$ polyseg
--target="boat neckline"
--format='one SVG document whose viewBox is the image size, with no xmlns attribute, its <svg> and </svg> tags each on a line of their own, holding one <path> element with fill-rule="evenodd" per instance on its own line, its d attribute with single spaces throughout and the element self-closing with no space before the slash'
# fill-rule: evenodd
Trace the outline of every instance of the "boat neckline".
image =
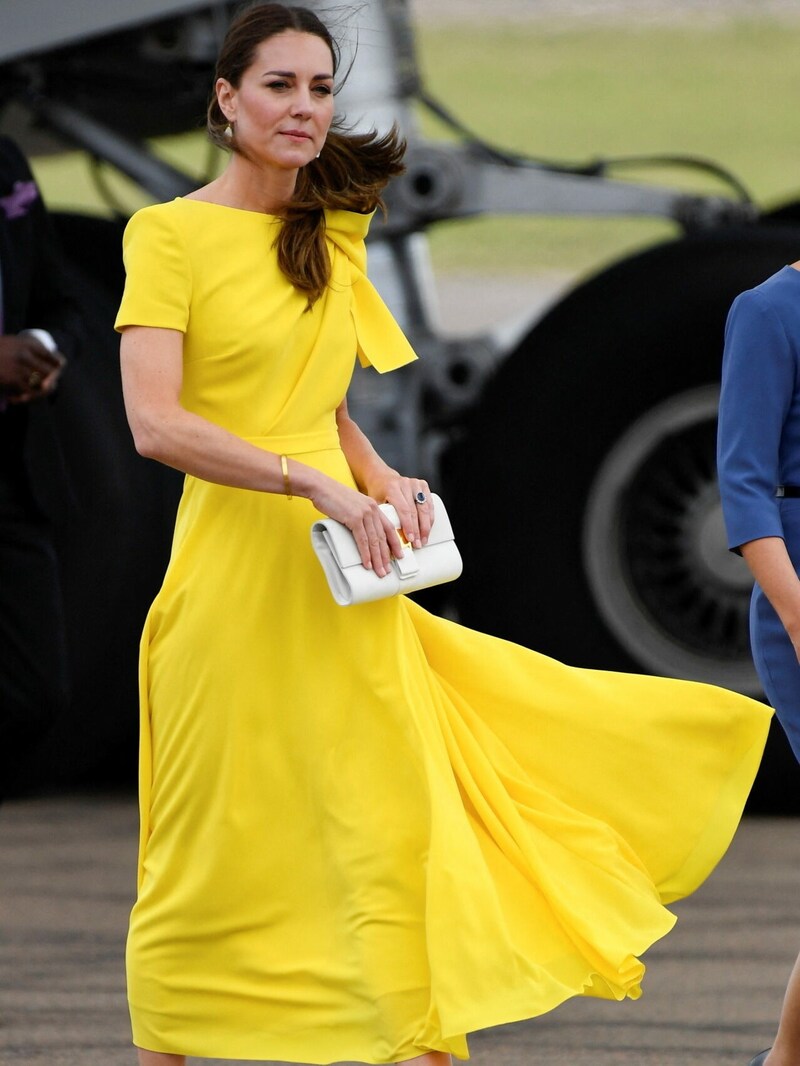
<svg viewBox="0 0 800 1066">
<path fill-rule="evenodd" d="M 266 212 L 243 208 L 195 198 L 181 196 L 174 199 L 193 204 L 202 204 L 222 208 L 227 210 L 274 220 L 281 220 L 281 216 Z"/>
</svg>

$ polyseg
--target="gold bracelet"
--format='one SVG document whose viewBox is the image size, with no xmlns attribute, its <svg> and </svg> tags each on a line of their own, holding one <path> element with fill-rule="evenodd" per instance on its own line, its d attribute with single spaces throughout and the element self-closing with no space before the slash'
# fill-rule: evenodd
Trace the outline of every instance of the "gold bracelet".
<svg viewBox="0 0 800 1066">
<path fill-rule="evenodd" d="M 282 454 L 280 457 L 281 467 L 284 483 L 284 488 L 285 494 L 290 501 L 293 498 L 291 485 L 288 468 L 288 461 L 287 456 Z"/>
</svg>

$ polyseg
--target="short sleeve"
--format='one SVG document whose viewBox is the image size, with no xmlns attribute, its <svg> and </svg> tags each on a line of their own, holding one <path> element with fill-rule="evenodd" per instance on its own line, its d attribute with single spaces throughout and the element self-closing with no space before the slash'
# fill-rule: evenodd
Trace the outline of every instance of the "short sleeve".
<svg viewBox="0 0 800 1066">
<path fill-rule="evenodd" d="M 171 204 L 161 204 L 142 209 L 132 216 L 126 228 L 123 240 L 123 256 L 126 272 L 126 281 L 122 300 L 114 328 L 119 331 L 130 325 L 140 325 L 167 328 L 185 332 L 188 324 L 191 295 L 191 271 L 185 244 Z"/>
<path fill-rule="evenodd" d="M 795 357 L 778 312 L 761 293 L 751 290 L 736 297 L 726 324 L 719 420 L 718 451 L 718 476 L 729 546 L 734 550 L 747 541 L 773 536 L 783 537 L 783 527 L 775 492 L 780 480 L 780 450 L 783 427 L 794 396 L 796 374 Z"/>
</svg>

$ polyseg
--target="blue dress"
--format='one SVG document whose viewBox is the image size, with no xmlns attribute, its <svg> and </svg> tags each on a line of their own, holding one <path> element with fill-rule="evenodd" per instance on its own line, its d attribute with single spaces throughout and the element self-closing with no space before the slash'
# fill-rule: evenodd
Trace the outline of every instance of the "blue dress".
<svg viewBox="0 0 800 1066">
<path fill-rule="evenodd" d="M 729 547 L 735 550 L 748 541 L 766 537 L 782 537 L 796 571 L 800 574 L 800 498 L 776 498 L 777 485 L 800 485 L 800 270 L 787 265 L 760 285 L 739 295 L 732 305 L 726 325 L 719 421 L 718 472 Z M 784 626 L 757 583 L 751 600 L 750 629 L 753 658 L 765 692 L 788 737 L 796 757 L 800 760 L 800 665 Z"/>
</svg>

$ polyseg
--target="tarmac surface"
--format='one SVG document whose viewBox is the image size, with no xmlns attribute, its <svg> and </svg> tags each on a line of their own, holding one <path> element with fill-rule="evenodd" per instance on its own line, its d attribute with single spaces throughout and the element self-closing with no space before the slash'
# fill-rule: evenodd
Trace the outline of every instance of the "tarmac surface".
<svg viewBox="0 0 800 1066">
<path fill-rule="evenodd" d="M 620 1004 L 576 999 L 541 1019 L 477 1033 L 470 1041 L 475 1066 L 623 1066 L 745 1066 L 753 1054 L 769 1044 L 780 1009 L 785 982 L 800 945 L 800 821 L 748 818 L 714 876 L 690 899 L 675 906 L 679 919 L 676 929 L 649 952 L 643 999 Z M 134 887 L 137 812 L 132 796 L 78 796 L 32 798 L 0 806 L 0 1063 L 7 1066 L 134 1066 L 125 1000 L 123 959 L 125 930 Z"/>
</svg>

